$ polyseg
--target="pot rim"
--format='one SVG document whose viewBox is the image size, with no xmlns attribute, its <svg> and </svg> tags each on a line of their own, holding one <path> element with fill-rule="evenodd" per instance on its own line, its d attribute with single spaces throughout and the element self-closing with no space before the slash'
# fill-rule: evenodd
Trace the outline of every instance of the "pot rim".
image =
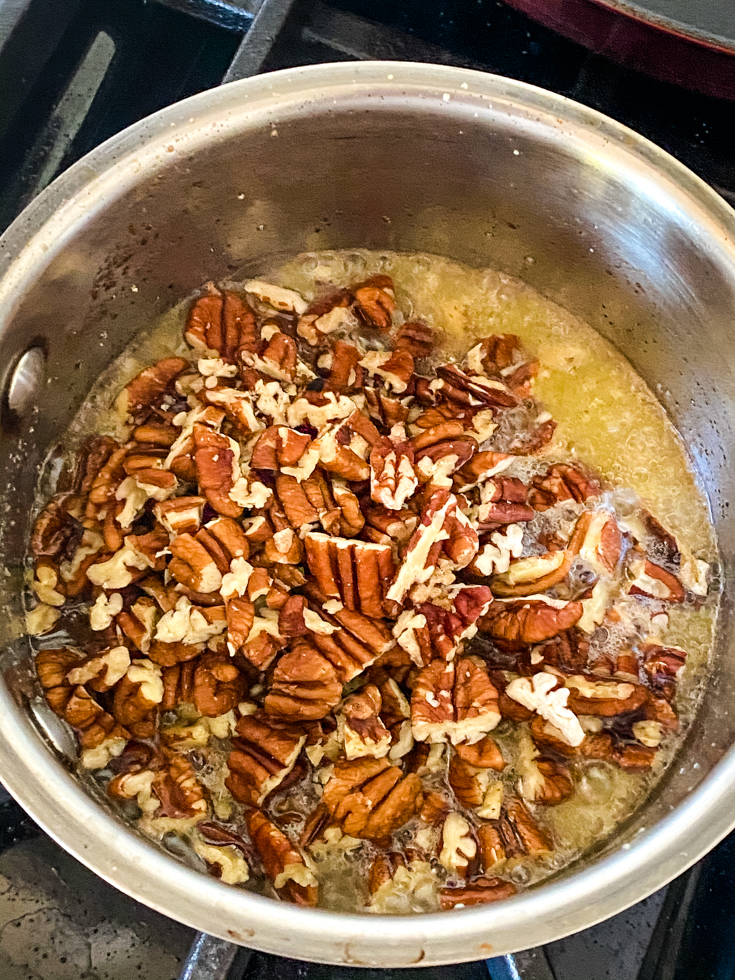
<svg viewBox="0 0 735 980">
<path fill-rule="evenodd" d="M 86 866 L 131 897 L 190 926 L 241 944 L 301 959 L 353 965 L 409 966 L 475 960 L 545 943 L 599 922 L 651 894 L 700 858 L 735 827 L 735 748 L 731 750 L 674 811 L 612 854 L 579 871 L 495 905 L 409 917 L 339 913 L 301 908 L 230 887 L 190 868 L 142 838 L 94 800 L 44 742 L 4 685 L 0 697 L 4 723 L 0 730 L 0 768 L 4 785 L 47 833 Z M 295 68 L 230 83 L 163 109 L 103 143 L 53 182 L 12 224 L 0 240 L 0 329 L 21 302 L 25 286 L 54 258 L 80 222 L 152 173 L 216 140 L 228 140 L 247 127 L 272 125 L 301 111 L 327 111 L 339 97 L 373 98 L 373 108 L 411 99 L 433 112 L 446 111 L 448 101 L 489 119 L 510 115 L 522 126 L 562 131 L 566 138 L 582 141 L 599 166 L 613 166 L 618 159 L 641 180 L 655 182 L 667 207 L 685 209 L 708 247 L 717 247 L 735 272 L 735 213 L 709 186 L 660 148 L 616 121 L 564 97 L 518 81 L 466 69 L 404 62 L 350 62 Z"/>
</svg>

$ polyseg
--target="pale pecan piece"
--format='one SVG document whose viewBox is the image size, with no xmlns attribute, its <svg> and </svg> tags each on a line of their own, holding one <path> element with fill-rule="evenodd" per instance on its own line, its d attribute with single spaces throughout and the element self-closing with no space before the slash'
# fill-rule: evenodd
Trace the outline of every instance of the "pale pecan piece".
<svg viewBox="0 0 735 980">
<path fill-rule="evenodd" d="M 389 329 L 392 323 L 392 315 L 395 308 L 395 295 L 393 281 L 390 276 L 377 274 L 351 288 L 357 312 L 367 325 L 383 331 Z"/>
<path fill-rule="evenodd" d="M 408 389 L 413 377 L 414 369 L 414 360 L 411 354 L 405 348 L 391 352 L 374 350 L 368 351 L 361 359 L 359 363 L 371 378 L 380 378 L 388 388 L 397 394 L 404 394 Z"/>
<path fill-rule="evenodd" d="M 137 420 L 148 415 L 154 406 L 171 387 L 176 378 L 189 367 L 189 362 L 179 356 L 163 359 L 142 371 L 127 384 L 119 396 L 116 403 L 118 410 L 122 416 L 128 415 Z"/>
<path fill-rule="evenodd" d="M 408 499 L 412 496 L 418 485 L 418 476 L 414 467 L 414 447 L 411 441 L 406 439 L 403 427 L 399 425 L 393 428 L 389 437 L 384 437 L 375 445 L 370 455 L 370 476 L 372 500 L 392 511 L 400 511 Z"/>
<path fill-rule="evenodd" d="M 359 611 L 369 617 L 380 618 L 383 614 L 383 600 L 387 586 L 393 576 L 394 568 L 391 546 L 362 542 L 313 532 L 306 535 L 304 541 L 309 569 L 316 578 L 319 587 L 326 597 L 338 599 L 349 609 Z"/>
<path fill-rule="evenodd" d="M 450 910 L 458 906 L 465 907 L 494 902 L 506 899 L 517 893 L 517 887 L 511 882 L 495 877 L 478 876 L 465 886 L 454 887 L 448 886 L 442 889 L 440 893 L 440 903 L 442 910 Z"/>
<path fill-rule="evenodd" d="M 266 874 L 279 894 L 296 904 L 308 906 L 316 906 L 318 891 L 316 878 L 306 864 L 303 856 L 280 830 L 259 810 L 251 810 L 246 815 L 246 824 L 254 847 L 260 858 Z"/>
<path fill-rule="evenodd" d="M 241 716 L 236 729 L 237 736 L 232 741 L 232 748 L 227 761 L 230 772 L 227 785 L 235 799 L 243 803 L 259 806 L 272 791 L 280 785 L 293 768 L 304 744 L 307 736 L 282 725 L 276 727 L 270 724 L 266 716 Z"/>
<path fill-rule="evenodd" d="M 477 855 L 477 844 L 473 835 L 471 826 L 464 816 L 456 812 L 450 812 L 446 818 L 442 827 L 439 861 L 451 874 L 463 876 L 466 871 L 471 860 Z"/>
<path fill-rule="evenodd" d="M 494 595 L 504 597 L 533 595 L 541 593 L 565 580 L 575 559 L 571 550 L 559 550 L 541 555 L 536 555 L 518 559 L 510 563 L 509 570 L 494 577 L 491 585 Z"/>
<path fill-rule="evenodd" d="M 520 677 L 515 679 L 506 687 L 505 694 L 529 709 L 535 711 L 558 730 L 560 736 L 568 745 L 577 746 L 582 742 L 585 736 L 577 717 L 567 704 L 571 692 L 559 683 L 559 679 L 551 674 L 541 672 L 529 677 Z"/>
<path fill-rule="evenodd" d="M 390 766 L 385 759 L 372 759 L 368 758 L 351 761 L 338 761 L 324 789 L 323 801 L 333 818 L 339 823 L 346 834 L 376 840 L 383 840 L 407 821 L 421 804 L 421 781 L 415 773 L 403 776 L 399 768 Z"/>
<path fill-rule="evenodd" d="M 419 673 L 414 683 L 411 704 L 412 729 L 415 740 L 434 742 L 450 741 L 454 744 L 464 741 L 476 742 L 497 726 L 501 718 L 498 708 L 498 692 L 491 682 L 485 669 L 472 658 L 463 657 L 456 661 L 446 663 L 442 660 L 433 661 Z"/>
<path fill-rule="evenodd" d="M 519 790 L 524 799 L 530 802 L 548 805 L 558 805 L 573 794 L 574 789 L 568 767 L 557 759 L 541 758 L 527 732 L 522 731 L 518 743 L 518 757 L 516 763 L 520 775 Z"/>
<path fill-rule="evenodd" d="M 581 602 L 556 602 L 552 605 L 539 599 L 524 599 L 507 602 L 494 602 L 479 622 L 479 629 L 493 637 L 498 646 L 504 649 L 518 649 L 525 645 L 540 643 L 553 637 L 574 625 L 582 617 L 583 609 Z"/>
<path fill-rule="evenodd" d="M 649 560 L 640 558 L 631 562 L 630 569 L 633 580 L 628 592 L 632 595 L 637 595 L 665 602 L 680 603 L 684 601 L 686 597 L 685 589 L 674 574 Z"/>
<path fill-rule="evenodd" d="M 130 654 L 125 646 L 116 646 L 85 658 L 75 663 L 67 676 L 68 683 L 73 686 L 87 686 L 93 690 L 102 693 L 111 689 L 126 673 L 130 665 Z"/>
<path fill-rule="evenodd" d="M 325 717 L 341 698 L 342 686 L 332 665 L 312 644 L 303 639 L 297 639 L 290 650 L 283 654 L 277 663 L 273 675 L 272 683 L 264 702 L 265 711 L 270 714 L 301 720 L 317 720 Z"/>
<path fill-rule="evenodd" d="M 579 467 L 568 464 L 553 464 L 544 476 L 539 475 L 533 479 L 528 501 L 535 510 L 544 511 L 566 500 L 582 503 L 591 497 L 597 497 L 601 491 L 600 483 L 595 477 L 586 475 Z"/>
<path fill-rule="evenodd" d="M 348 330 L 358 325 L 358 321 L 349 308 L 351 301 L 351 296 L 348 290 L 338 289 L 311 302 L 300 317 L 297 326 L 297 333 L 312 346 L 317 345 L 326 336 L 336 330 Z"/>
</svg>

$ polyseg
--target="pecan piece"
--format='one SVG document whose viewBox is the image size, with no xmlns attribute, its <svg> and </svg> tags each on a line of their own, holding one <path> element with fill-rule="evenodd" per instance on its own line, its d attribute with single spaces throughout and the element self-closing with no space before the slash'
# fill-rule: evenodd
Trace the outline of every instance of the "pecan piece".
<svg viewBox="0 0 735 980">
<path fill-rule="evenodd" d="M 168 566 L 169 573 L 178 581 L 196 591 L 206 594 L 214 592 L 220 589 L 222 585 L 222 574 L 215 562 L 205 547 L 190 534 L 184 533 L 176 536 L 170 543 L 170 548 L 173 558 Z"/>
<path fill-rule="evenodd" d="M 383 614 L 383 600 L 387 584 L 393 576 L 394 564 L 390 546 L 364 542 L 327 535 L 319 532 L 310 532 L 304 539 L 307 563 L 321 590 L 329 598 L 339 599 L 348 609 L 360 611 L 367 616 L 379 619 Z"/>
<path fill-rule="evenodd" d="M 499 647 L 512 650 L 521 649 L 524 645 L 540 643 L 553 637 L 574 625 L 582 617 L 583 607 L 581 602 L 571 602 L 550 604 L 539 599 L 521 600 L 502 603 L 494 602 L 479 622 L 479 629 L 491 636 Z"/>
<path fill-rule="evenodd" d="M 641 685 L 586 677 L 582 674 L 565 678 L 566 687 L 570 690 L 569 705 L 576 713 L 604 717 L 611 717 L 637 710 L 649 699 L 649 691 Z"/>
<path fill-rule="evenodd" d="M 385 759 L 364 758 L 351 761 L 338 761 L 324 789 L 323 801 L 331 815 L 341 826 L 345 834 L 376 840 L 384 840 L 410 818 L 421 804 L 421 781 L 415 773 L 403 777 L 399 768 L 390 766 Z"/>
<path fill-rule="evenodd" d="M 370 455 L 371 500 L 393 511 L 400 511 L 408 499 L 412 496 L 418 485 L 418 477 L 414 468 L 414 446 L 406 439 L 404 430 L 401 424 L 393 427 L 389 438 L 385 437 L 376 444 Z"/>
<path fill-rule="evenodd" d="M 432 352 L 434 345 L 434 332 L 431 327 L 419 321 L 407 321 L 398 329 L 393 346 L 395 350 L 406 349 L 415 358 L 427 357 Z"/>
<path fill-rule="evenodd" d="M 251 810 L 246 815 L 246 824 L 254 847 L 261 860 L 265 872 L 279 894 L 296 904 L 307 906 L 316 906 L 318 892 L 317 881 L 301 854 L 281 831 L 259 810 Z"/>
<path fill-rule="evenodd" d="M 530 677 L 520 677 L 511 681 L 506 688 L 505 694 L 525 707 L 536 712 L 557 730 L 561 739 L 569 745 L 578 746 L 584 739 L 584 732 L 574 712 L 567 704 L 570 693 L 569 689 L 559 685 L 559 679 L 551 674 L 541 672 Z"/>
<path fill-rule="evenodd" d="M 535 510 L 544 511 L 566 500 L 572 500 L 581 503 L 600 494 L 601 488 L 598 479 L 587 475 L 578 467 L 568 464 L 554 464 L 543 476 L 539 475 L 533 479 L 528 501 Z"/>
<path fill-rule="evenodd" d="M 451 660 L 462 642 L 474 636 L 477 631 L 476 621 L 487 611 L 492 600 L 492 595 L 488 586 L 469 586 L 462 585 L 450 587 L 446 590 L 446 604 L 441 606 L 433 603 L 421 603 L 414 610 L 407 610 L 399 616 L 393 631 L 399 645 L 407 651 L 417 666 L 424 666 L 435 657 Z"/>
<path fill-rule="evenodd" d="M 451 874 L 463 876 L 467 870 L 470 862 L 477 855 L 477 844 L 470 825 L 466 818 L 457 812 L 450 812 L 443 823 L 441 835 L 441 847 L 439 855 L 439 861 Z"/>
<path fill-rule="evenodd" d="M 419 673 L 414 683 L 411 704 L 412 729 L 415 740 L 434 742 L 450 741 L 454 744 L 464 741 L 476 742 L 497 726 L 501 718 L 498 708 L 498 693 L 484 668 L 472 658 L 464 657 L 446 664 L 442 659 L 433 661 Z"/>
<path fill-rule="evenodd" d="M 390 276 L 378 274 L 352 287 L 351 291 L 354 299 L 356 310 L 366 324 L 382 331 L 389 329 L 392 323 L 392 315 L 395 308 L 395 295 L 393 281 Z"/>
<path fill-rule="evenodd" d="M 684 601 L 686 597 L 685 589 L 675 575 L 648 559 L 638 559 L 630 563 L 630 570 L 633 580 L 628 592 L 632 595 L 637 595 L 665 602 L 680 603 Z"/>
<path fill-rule="evenodd" d="M 435 385 L 439 399 L 466 411 L 476 412 L 488 407 L 493 408 L 513 407 L 518 404 L 518 399 L 504 382 L 465 372 L 453 364 L 437 366 L 436 372 L 440 380 Z"/>
<path fill-rule="evenodd" d="M 495 576 L 491 585 L 494 595 L 504 597 L 536 595 L 564 581 L 570 571 L 574 558 L 573 552 L 565 550 L 559 550 L 540 555 L 536 555 L 518 559 L 510 563 L 508 571 Z"/>
<path fill-rule="evenodd" d="M 375 758 L 387 756 L 391 745 L 391 733 L 381 719 L 382 699 L 380 691 L 374 684 L 368 684 L 359 691 L 345 699 L 339 718 L 341 729 L 343 733 L 345 754 L 348 760 L 371 756 Z"/>
<path fill-rule="evenodd" d="M 136 420 L 142 420 L 173 384 L 174 380 L 189 367 L 189 362 L 179 356 L 163 359 L 142 371 L 126 385 L 118 398 L 116 405 L 121 416 L 129 415 Z"/>
<path fill-rule="evenodd" d="M 265 711 L 271 714 L 301 720 L 317 720 L 325 717 L 341 698 L 342 686 L 332 665 L 311 643 L 304 639 L 297 639 L 292 645 L 291 649 L 282 655 L 275 667 L 271 686 L 264 702 Z"/>
<path fill-rule="evenodd" d="M 185 339 L 190 346 L 198 350 L 209 350 L 215 352 L 222 358 L 231 359 L 238 350 L 256 351 L 259 345 L 259 333 L 253 312 L 241 297 L 231 291 L 221 292 L 209 283 L 209 294 L 196 299 L 190 308 L 185 327 Z"/>
<path fill-rule="evenodd" d="M 465 886 L 455 887 L 447 886 L 440 891 L 440 902 L 442 910 L 450 910 L 458 906 L 465 907 L 499 901 L 511 897 L 518 892 L 514 883 L 495 877 L 478 876 Z"/>
<path fill-rule="evenodd" d="M 239 448 L 234 441 L 204 425 L 196 424 L 193 429 L 194 445 L 194 462 L 200 490 L 209 503 L 218 513 L 230 518 L 239 517 L 242 513 L 243 508 L 229 496 L 236 483 L 232 468 L 236 469 L 239 458 Z"/>
<path fill-rule="evenodd" d="M 197 712 L 206 717 L 216 717 L 233 709 L 242 698 L 245 690 L 245 680 L 237 667 L 226 654 L 207 653 L 198 661 L 193 678 L 193 699 Z"/>
<path fill-rule="evenodd" d="M 236 730 L 237 737 L 232 740 L 232 749 L 226 762 L 231 773 L 226 783 L 234 798 L 240 802 L 256 806 L 260 806 L 268 795 L 281 784 L 287 775 L 292 771 L 307 737 L 304 733 L 295 733 L 288 727 L 272 725 L 266 716 L 243 716 L 238 722 Z"/>
</svg>

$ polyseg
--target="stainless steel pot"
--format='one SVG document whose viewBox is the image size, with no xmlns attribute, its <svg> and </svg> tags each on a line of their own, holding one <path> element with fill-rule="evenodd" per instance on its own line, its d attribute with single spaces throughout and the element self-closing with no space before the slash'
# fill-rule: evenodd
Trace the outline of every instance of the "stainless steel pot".
<svg viewBox="0 0 735 980">
<path fill-rule="evenodd" d="M 717 662 L 697 724 L 661 787 L 614 839 L 557 878 L 499 905 L 413 918 L 340 915 L 281 904 L 222 884 L 184 866 L 131 831 L 106 804 L 83 789 L 70 768 L 71 748 L 38 698 L 23 630 L 20 590 L 31 497 L 38 464 L 62 434 L 93 380 L 141 327 L 204 281 L 258 268 L 264 256 L 319 248 L 359 246 L 437 252 L 476 266 L 495 266 L 522 278 L 594 325 L 624 353 L 660 398 L 691 448 L 716 521 L 727 587 L 735 548 L 729 460 L 735 453 L 735 215 L 715 193 L 661 150 L 609 119 L 556 95 L 507 79 L 445 67 L 399 63 L 349 63 L 290 70 L 235 83 L 172 106 L 115 137 L 81 161 L 41 195 L 0 240 L 0 359 L 11 404 L 4 407 L 0 460 L 2 467 L 1 594 L 0 777 L 46 832 L 83 862 L 126 893 L 184 923 L 245 945 L 310 960 L 391 967 L 477 959 L 544 943 L 597 922 L 648 895 L 694 862 L 735 824 L 735 714 L 730 705 L 735 673 L 732 606 L 727 590 L 717 643 Z"/>
</svg>

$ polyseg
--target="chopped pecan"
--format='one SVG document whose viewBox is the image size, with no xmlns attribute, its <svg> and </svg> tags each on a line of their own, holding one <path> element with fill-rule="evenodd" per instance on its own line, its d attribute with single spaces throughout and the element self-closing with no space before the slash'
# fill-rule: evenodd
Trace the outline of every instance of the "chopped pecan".
<svg viewBox="0 0 735 980">
<path fill-rule="evenodd" d="M 201 526 L 203 511 L 206 501 L 204 497 L 194 495 L 178 497 L 155 503 L 153 510 L 158 521 L 172 534 L 196 532 Z"/>
<path fill-rule="evenodd" d="M 485 873 L 502 870 L 507 860 L 505 843 L 497 821 L 481 824 L 477 829 L 481 867 Z"/>
<path fill-rule="evenodd" d="M 518 478 L 497 476 L 482 482 L 480 489 L 480 500 L 477 510 L 478 529 L 486 531 L 494 530 L 505 525 L 525 523 L 533 519 L 534 512 L 527 502 L 527 488 Z"/>
<path fill-rule="evenodd" d="M 502 408 L 512 407 L 518 404 L 518 399 L 504 382 L 465 372 L 452 363 L 437 367 L 436 372 L 440 380 L 435 385 L 439 399 L 466 411 L 477 412 L 485 408 Z"/>
<path fill-rule="evenodd" d="M 579 630 L 573 626 L 571 629 L 563 631 L 539 648 L 538 652 L 544 663 L 559 668 L 564 671 L 573 672 L 583 671 L 587 665 L 589 653 L 589 642 Z"/>
<path fill-rule="evenodd" d="M 266 874 L 279 894 L 296 904 L 308 906 L 316 906 L 318 891 L 316 878 L 305 862 L 304 858 L 284 834 L 259 810 L 251 810 L 246 815 L 246 824 L 254 847 L 260 858 Z"/>
<path fill-rule="evenodd" d="M 281 725 L 273 726 L 266 716 L 241 716 L 236 729 L 237 736 L 232 741 L 232 749 L 226 762 L 231 773 L 226 783 L 235 800 L 258 807 L 272 791 L 280 785 L 293 768 L 306 740 L 306 735 Z"/>
<path fill-rule="evenodd" d="M 568 549 L 570 553 L 575 554 L 587 562 L 600 574 L 613 575 L 620 559 L 622 548 L 622 533 L 613 515 L 604 511 L 592 512 L 586 511 L 579 518 L 569 542 Z"/>
<path fill-rule="evenodd" d="M 301 638 L 293 642 L 290 650 L 283 654 L 276 664 L 271 686 L 264 702 L 265 710 L 270 714 L 301 720 L 317 720 L 325 717 L 341 698 L 342 686 L 332 665 L 315 646 Z"/>
<path fill-rule="evenodd" d="M 601 489 L 598 480 L 592 476 L 588 476 L 578 467 L 568 464 L 553 464 L 545 474 L 534 477 L 529 495 L 529 502 L 535 510 L 544 511 L 566 500 L 582 503 L 591 497 L 599 496 Z"/>
<path fill-rule="evenodd" d="M 571 746 L 577 746 L 582 742 L 585 736 L 578 719 L 567 703 L 570 693 L 568 689 L 559 685 L 559 680 L 552 674 L 541 672 L 530 677 L 519 677 L 510 682 L 504 693 L 527 708 L 536 712 L 557 729 L 562 740 Z"/>
<path fill-rule="evenodd" d="M 367 325 L 384 331 L 390 328 L 392 321 L 392 315 L 395 308 L 395 295 L 393 281 L 390 276 L 378 274 L 352 287 L 351 291 L 354 298 L 356 310 Z"/>
<path fill-rule="evenodd" d="M 457 875 L 464 875 L 470 862 L 477 855 L 477 844 L 472 832 L 471 824 L 458 812 L 450 812 L 446 818 L 442 827 L 439 861 L 450 873 Z"/>
<path fill-rule="evenodd" d="M 401 424 L 393 427 L 389 438 L 385 437 L 376 444 L 370 455 L 371 499 L 377 503 L 392 511 L 400 511 L 408 499 L 412 496 L 418 485 L 418 477 L 414 468 L 414 446 L 405 436 L 405 432 Z"/>
<path fill-rule="evenodd" d="M 440 895 L 440 902 L 442 910 L 448 910 L 458 907 L 464 907 L 504 900 L 516 894 L 517 888 L 513 883 L 496 877 L 479 876 L 466 885 L 457 887 L 448 886 L 442 889 Z"/>
<path fill-rule="evenodd" d="M 537 825 L 525 805 L 519 800 L 510 800 L 505 803 L 499 826 L 509 856 L 524 854 L 534 857 L 549 853 L 552 848 L 548 834 Z"/>
<path fill-rule="evenodd" d="M 430 576 L 442 552 L 456 568 L 462 568 L 469 564 L 477 552 L 479 545 L 478 535 L 460 508 L 457 497 L 444 488 L 433 492 L 415 531 L 409 540 L 404 558 L 386 595 L 387 600 L 399 603 L 403 601 L 407 591 L 418 581 L 425 582 Z"/>
<path fill-rule="evenodd" d="M 342 706 L 340 721 L 343 732 L 345 754 L 348 760 L 371 756 L 380 759 L 388 754 L 391 744 L 391 734 L 381 719 L 382 699 L 379 689 L 374 684 L 368 684 L 358 692 L 346 698 Z"/>
<path fill-rule="evenodd" d="M 123 646 L 116 646 L 95 654 L 75 663 L 66 678 L 69 684 L 73 686 L 87 686 L 93 690 L 101 693 L 110 690 L 126 673 L 131 664 L 129 651 Z"/>
<path fill-rule="evenodd" d="M 206 717 L 216 717 L 233 709 L 242 698 L 245 690 L 245 680 L 238 668 L 226 654 L 207 653 L 200 658 L 195 669 L 193 681 L 193 699 L 197 712 Z"/>
<path fill-rule="evenodd" d="M 573 626 L 582 617 L 583 607 L 581 602 L 567 602 L 555 601 L 553 605 L 540 599 L 522 599 L 503 603 L 495 601 L 479 622 L 479 629 L 490 635 L 501 648 L 514 650 L 528 644 L 537 644 L 549 639 Z"/>
<path fill-rule="evenodd" d="M 34 556 L 56 557 L 66 550 L 73 538 L 82 534 L 81 524 L 69 513 L 68 506 L 72 501 L 69 495 L 59 495 L 48 502 L 35 521 L 30 540 L 30 549 Z"/>
<path fill-rule="evenodd" d="M 117 405 L 121 415 L 128 415 L 137 420 L 148 415 L 154 406 L 171 387 L 174 380 L 189 367 L 189 362 L 179 356 L 163 359 L 142 371 L 126 385 L 118 398 Z"/>
<path fill-rule="evenodd" d="M 244 509 L 232 499 L 230 493 L 236 483 L 232 468 L 236 468 L 239 457 L 239 449 L 234 441 L 204 425 L 196 424 L 193 431 L 194 443 L 194 459 L 199 487 L 209 503 L 218 513 L 230 518 L 239 517 Z"/>
<path fill-rule="evenodd" d="M 373 895 L 384 885 L 393 879 L 398 868 L 406 868 L 405 857 L 399 852 L 391 851 L 378 854 L 370 867 L 368 878 L 368 885 L 369 891 Z"/>
<path fill-rule="evenodd" d="M 329 598 L 339 599 L 347 609 L 360 611 L 367 616 L 379 618 L 383 615 L 383 600 L 387 585 L 393 577 L 394 565 L 390 546 L 352 540 L 312 531 L 304 537 L 308 566 L 323 593 Z"/>
<path fill-rule="evenodd" d="M 385 428 L 390 429 L 395 425 L 405 423 L 408 416 L 408 407 L 399 399 L 391 396 L 384 390 L 377 388 L 364 388 L 364 394 L 366 406 L 370 417 Z"/>
<path fill-rule="evenodd" d="M 354 345 L 338 339 L 332 347 L 331 362 L 325 384 L 325 388 L 337 392 L 346 392 L 362 385 L 363 371 L 359 363 L 361 352 Z"/>
<path fill-rule="evenodd" d="M 222 574 L 211 555 L 203 545 L 190 534 L 184 533 L 176 536 L 170 543 L 170 548 L 173 558 L 168 566 L 169 572 L 176 580 L 198 592 L 206 594 L 219 590 L 222 585 Z"/>
<path fill-rule="evenodd" d="M 477 630 L 476 622 L 487 610 L 492 600 L 492 594 L 487 586 L 460 585 L 447 588 L 446 604 L 441 606 L 433 603 L 421 603 L 414 610 L 407 610 L 399 616 L 393 631 L 399 645 L 405 649 L 418 666 L 425 666 L 435 656 L 451 661 L 463 640 L 473 637 Z"/>
<path fill-rule="evenodd" d="M 602 717 L 611 717 L 637 710 L 649 699 L 649 691 L 641 685 L 575 675 L 565 678 L 566 687 L 570 690 L 569 701 L 570 708 L 577 713 Z"/>
<path fill-rule="evenodd" d="M 484 769 L 492 769 L 501 772 L 505 767 L 505 761 L 499 747 L 493 738 L 485 735 L 480 741 L 472 743 L 460 743 L 456 745 L 454 751 L 461 760 L 471 766 Z"/>
<path fill-rule="evenodd" d="M 669 700 L 673 698 L 677 679 L 685 665 L 687 652 L 677 647 L 666 647 L 650 644 L 642 647 L 643 668 L 652 686 L 659 691 Z"/>
<path fill-rule="evenodd" d="M 498 693 L 482 666 L 472 658 L 464 657 L 446 664 L 442 659 L 433 661 L 419 673 L 414 683 L 411 704 L 413 736 L 419 741 L 437 742 L 450 741 L 454 744 L 464 741 L 476 742 L 497 726 L 501 718 L 498 708 Z"/>
<path fill-rule="evenodd" d="M 648 559 L 635 559 L 630 566 L 630 570 L 633 580 L 629 589 L 630 595 L 638 595 L 666 602 L 679 603 L 683 602 L 686 597 L 685 589 L 675 575 Z"/>
<path fill-rule="evenodd" d="M 421 781 L 415 773 L 402 776 L 400 769 L 390 766 L 385 759 L 364 758 L 351 761 L 338 761 L 324 789 L 323 801 L 333 818 L 341 825 L 344 832 L 349 835 L 376 840 L 383 840 L 405 823 L 415 812 L 421 804 Z"/>
<path fill-rule="evenodd" d="M 559 550 L 541 555 L 536 555 L 518 559 L 510 563 L 508 571 L 495 576 L 491 585 L 494 595 L 503 597 L 532 595 L 541 593 L 564 580 L 570 571 L 574 558 L 571 551 Z"/>
<path fill-rule="evenodd" d="M 449 783 L 457 798 L 464 807 L 475 808 L 481 806 L 491 780 L 491 774 L 489 769 L 476 767 L 466 762 L 457 754 L 452 754 L 449 765 L 448 776 Z"/>
<path fill-rule="evenodd" d="M 257 350 L 260 338 L 253 312 L 243 299 L 233 292 L 227 291 L 223 293 L 210 284 L 210 293 L 194 301 L 189 311 L 185 328 L 185 338 L 189 345 L 198 350 L 206 349 L 218 353 L 221 358 L 231 359 L 240 348 L 251 351 Z"/>
<path fill-rule="evenodd" d="M 537 359 L 530 357 L 524 350 L 520 340 L 515 334 L 503 334 L 486 337 L 466 355 L 468 366 L 477 373 L 501 379 L 516 392 L 524 395 L 528 394 L 529 382 L 538 374 L 539 364 Z"/>
<path fill-rule="evenodd" d="M 393 345 L 395 350 L 406 349 L 416 358 L 426 357 L 432 352 L 434 345 L 434 332 L 431 327 L 419 321 L 407 321 L 398 330 Z"/>
</svg>

